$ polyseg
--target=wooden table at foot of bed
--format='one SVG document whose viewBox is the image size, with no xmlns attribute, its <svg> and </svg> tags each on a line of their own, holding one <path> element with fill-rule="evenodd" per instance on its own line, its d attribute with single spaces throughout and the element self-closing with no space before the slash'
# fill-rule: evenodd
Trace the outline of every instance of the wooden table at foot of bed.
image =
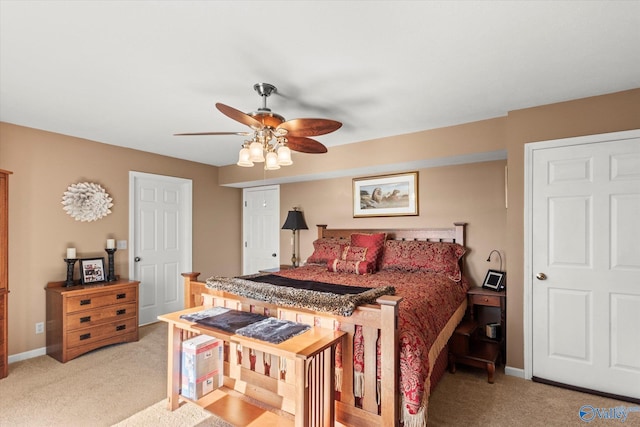
<svg viewBox="0 0 640 427">
<path fill-rule="evenodd" d="M 181 347 L 182 341 L 192 336 L 202 334 L 223 340 L 233 346 L 239 345 L 294 361 L 295 366 L 295 427 L 309 427 L 334 426 L 335 420 L 334 385 L 334 358 L 336 344 L 346 337 L 345 332 L 324 328 L 314 327 L 303 333 L 278 344 L 271 343 L 246 337 L 205 326 L 182 319 L 181 315 L 200 311 L 205 308 L 201 306 L 159 316 L 158 319 L 168 323 L 168 367 L 167 371 L 168 405 L 172 411 L 178 408 L 180 398 L 187 399 L 179 395 L 181 380 Z M 240 380 L 238 370 L 230 368 L 224 375 L 234 380 Z M 202 401 L 207 402 L 204 396 Z M 194 403 L 200 404 L 200 400 Z"/>
</svg>

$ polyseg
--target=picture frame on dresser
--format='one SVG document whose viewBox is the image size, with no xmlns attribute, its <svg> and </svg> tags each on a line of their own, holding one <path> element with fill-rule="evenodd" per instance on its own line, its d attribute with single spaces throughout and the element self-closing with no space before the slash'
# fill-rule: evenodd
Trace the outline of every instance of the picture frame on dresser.
<svg viewBox="0 0 640 427">
<path fill-rule="evenodd" d="M 92 284 L 105 282 L 106 280 L 104 257 L 98 257 L 94 258 L 90 258 L 80 259 L 80 277 L 82 285 L 88 284 Z"/>
<path fill-rule="evenodd" d="M 505 272 L 496 270 L 489 269 L 487 273 L 483 282 L 482 288 L 490 289 L 497 292 L 503 291 L 505 288 Z"/>
</svg>

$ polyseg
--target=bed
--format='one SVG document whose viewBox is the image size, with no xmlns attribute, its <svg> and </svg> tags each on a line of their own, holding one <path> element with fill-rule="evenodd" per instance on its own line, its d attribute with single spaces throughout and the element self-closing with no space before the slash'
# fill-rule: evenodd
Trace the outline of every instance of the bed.
<svg viewBox="0 0 640 427">
<path fill-rule="evenodd" d="M 429 394 L 444 372 L 447 364 L 447 342 L 466 312 L 466 292 L 469 286 L 463 273 L 462 262 L 464 253 L 465 223 L 456 223 L 450 228 L 396 229 L 331 229 L 324 225 L 318 225 L 318 238 L 314 242 L 314 251 L 304 266 L 269 274 L 271 278 L 301 282 L 332 284 L 343 287 L 364 287 L 370 292 L 379 292 L 371 300 L 337 308 L 295 300 L 290 301 L 270 295 L 257 295 L 242 288 L 228 288 L 225 279 L 213 277 L 203 282 L 197 280 L 200 273 L 184 273 L 185 306 L 192 307 L 200 305 L 229 307 L 302 323 L 345 331 L 349 336 L 336 351 L 335 362 L 336 371 L 335 416 L 338 423 L 350 426 L 382 425 L 426 426 Z M 279 392 L 291 378 L 293 371 L 284 360 L 248 349 L 239 349 L 240 367 L 252 381 L 252 386 L 236 382 L 226 385 L 267 401 L 272 406 L 287 411 L 292 409 L 288 397 Z M 276 286 L 261 282 L 262 275 L 249 278 L 261 288 Z M 246 282 L 245 278 L 239 278 L 238 282 Z"/>
</svg>

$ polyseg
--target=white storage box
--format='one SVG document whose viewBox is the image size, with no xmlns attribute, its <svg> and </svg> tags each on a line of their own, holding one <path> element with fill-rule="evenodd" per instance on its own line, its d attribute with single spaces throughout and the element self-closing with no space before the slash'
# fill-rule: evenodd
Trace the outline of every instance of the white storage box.
<svg viewBox="0 0 640 427">
<path fill-rule="evenodd" d="M 181 363 L 181 394 L 185 397 L 193 400 L 197 400 L 222 385 L 223 379 L 223 341 L 206 335 L 200 335 L 182 342 Z"/>
</svg>

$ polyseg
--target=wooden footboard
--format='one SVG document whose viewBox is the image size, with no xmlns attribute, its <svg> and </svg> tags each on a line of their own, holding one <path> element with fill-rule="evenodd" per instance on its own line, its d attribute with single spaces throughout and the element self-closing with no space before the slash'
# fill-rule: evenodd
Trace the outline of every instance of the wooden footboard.
<svg viewBox="0 0 640 427">
<path fill-rule="evenodd" d="M 335 413 L 337 422 L 350 426 L 397 426 L 399 422 L 399 398 L 397 393 L 399 373 L 398 334 L 397 326 L 398 306 L 402 298 L 397 296 L 383 296 L 377 299 L 377 304 L 359 306 L 351 316 L 346 317 L 296 308 L 284 307 L 207 288 L 204 282 L 197 281 L 199 273 L 183 273 L 185 308 L 200 306 L 222 306 L 239 310 L 248 311 L 322 327 L 342 330 L 348 334 L 347 344 L 340 349 L 342 354 L 342 370 L 337 374 L 341 379 L 340 393 L 336 393 Z M 236 358 L 225 356 L 225 370 L 242 370 L 247 381 L 225 381 L 225 385 L 267 402 L 276 408 L 292 412 L 291 398 L 278 392 L 293 382 L 294 366 L 287 366 L 288 360 L 243 348 Z M 362 379 L 354 378 L 353 363 L 353 340 L 357 325 L 361 327 L 364 340 L 364 373 L 362 377 L 364 392 L 362 398 L 357 399 L 354 393 L 354 383 Z M 379 397 L 377 375 L 377 343 L 379 339 L 381 352 Z M 238 366 L 233 366 L 230 361 L 238 359 Z"/>
</svg>

